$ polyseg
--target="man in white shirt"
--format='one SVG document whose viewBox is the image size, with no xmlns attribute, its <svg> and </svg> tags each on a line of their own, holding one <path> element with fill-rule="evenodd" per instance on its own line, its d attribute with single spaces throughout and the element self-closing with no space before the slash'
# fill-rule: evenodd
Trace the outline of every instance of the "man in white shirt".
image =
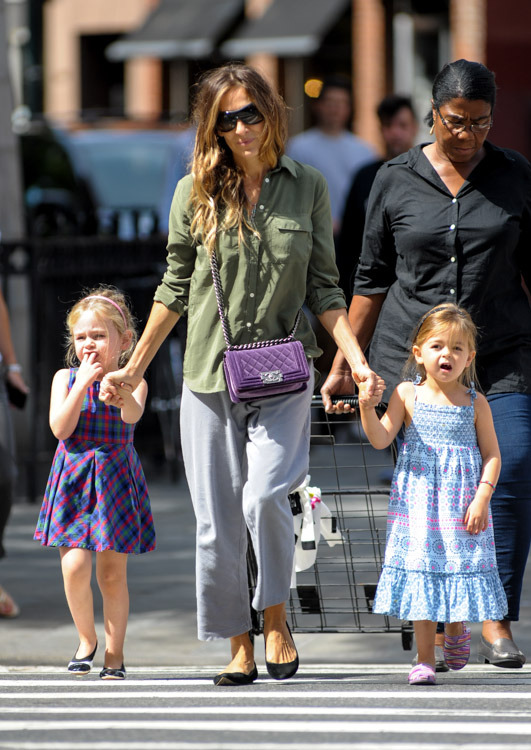
<svg viewBox="0 0 531 750">
<path fill-rule="evenodd" d="M 325 80 L 318 98 L 314 104 L 315 126 L 289 140 L 286 153 L 292 158 L 315 167 L 324 175 L 328 182 L 335 236 L 339 233 L 344 206 L 354 173 L 363 165 L 377 158 L 377 153 L 371 145 L 355 135 L 347 129 L 351 116 L 351 85 L 349 79 L 337 76 Z"/>
</svg>

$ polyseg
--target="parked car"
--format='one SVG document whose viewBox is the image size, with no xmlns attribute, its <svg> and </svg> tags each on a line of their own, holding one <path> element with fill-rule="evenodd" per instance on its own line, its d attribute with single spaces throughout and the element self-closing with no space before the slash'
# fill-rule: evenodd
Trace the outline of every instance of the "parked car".
<svg viewBox="0 0 531 750">
<path fill-rule="evenodd" d="M 192 130 L 180 131 L 94 129 L 70 132 L 64 140 L 76 170 L 83 180 L 90 185 L 96 206 L 96 213 L 99 233 L 116 235 L 124 239 L 153 235 L 159 232 L 167 233 L 169 209 L 176 183 L 184 175 L 193 144 Z"/>
</svg>

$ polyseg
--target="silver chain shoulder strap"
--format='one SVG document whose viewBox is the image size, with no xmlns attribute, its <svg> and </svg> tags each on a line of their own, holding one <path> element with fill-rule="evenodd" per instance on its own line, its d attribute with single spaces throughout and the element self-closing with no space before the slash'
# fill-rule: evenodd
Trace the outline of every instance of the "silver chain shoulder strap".
<svg viewBox="0 0 531 750">
<path fill-rule="evenodd" d="M 237 345 L 232 344 L 232 336 L 228 320 L 225 314 L 225 303 L 215 249 L 210 256 L 210 264 L 219 315 L 221 321 L 225 342 L 228 349 L 235 350 L 240 350 L 260 348 L 278 344 L 287 343 L 293 340 L 300 321 L 301 314 L 301 310 L 299 309 L 293 328 L 287 337 L 273 340 Z"/>
</svg>

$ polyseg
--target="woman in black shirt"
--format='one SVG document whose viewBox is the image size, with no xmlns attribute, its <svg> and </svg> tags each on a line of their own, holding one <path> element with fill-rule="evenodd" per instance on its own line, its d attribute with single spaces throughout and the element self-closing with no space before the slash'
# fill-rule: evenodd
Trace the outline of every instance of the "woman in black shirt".
<svg viewBox="0 0 531 750">
<path fill-rule="evenodd" d="M 491 503 L 493 517 L 498 567 L 510 607 L 504 621 L 484 623 L 479 650 L 480 659 L 502 667 L 522 667 L 525 657 L 512 640 L 511 622 L 519 619 L 520 592 L 531 540 L 531 478 L 528 467 L 531 454 L 531 308 L 521 280 L 531 289 L 531 165 L 516 151 L 498 148 L 485 141 L 492 123 L 496 87 L 493 74 L 479 63 L 460 60 L 445 66 L 434 80 L 432 106 L 429 119 L 436 142 L 417 146 L 382 166 L 375 180 L 369 201 L 362 253 L 356 275 L 349 320 L 363 348 L 370 344 L 370 365 L 386 380 L 388 396 L 397 384 L 408 353 L 408 338 L 416 323 L 430 307 L 450 300 L 468 309 L 479 328 L 478 377 L 493 412 L 502 455 L 502 473 Z M 339 352 L 322 391 L 328 410 L 333 411 L 329 395 L 352 392 L 352 382 Z"/>
</svg>

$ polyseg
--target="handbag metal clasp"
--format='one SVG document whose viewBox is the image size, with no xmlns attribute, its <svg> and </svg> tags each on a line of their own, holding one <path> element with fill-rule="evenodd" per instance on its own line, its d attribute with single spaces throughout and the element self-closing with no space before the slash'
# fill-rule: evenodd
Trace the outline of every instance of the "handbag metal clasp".
<svg viewBox="0 0 531 750">
<path fill-rule="evenodd" d="M 272 371 L 265 371 L 260 373 L 261 380 L 265 384 L 279 383 L 283 381 L 283 374 L 281 370 L 274 370 Z"/>
</svg>

